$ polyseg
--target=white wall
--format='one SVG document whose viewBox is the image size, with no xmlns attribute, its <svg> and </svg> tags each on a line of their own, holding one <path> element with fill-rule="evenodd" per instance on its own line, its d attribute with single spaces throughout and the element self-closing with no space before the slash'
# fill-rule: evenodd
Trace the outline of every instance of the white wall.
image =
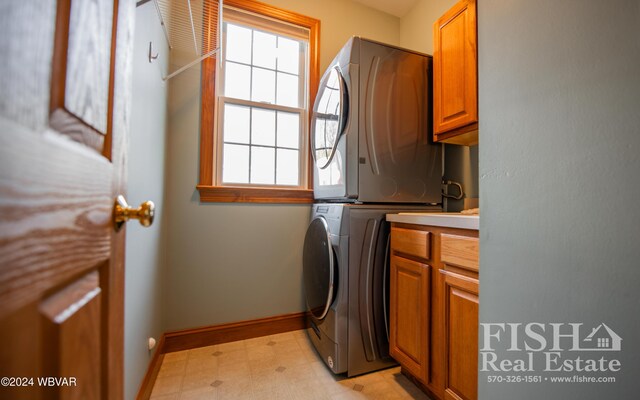
<svg viewBox="0 0 640 400">
<path fill-rule="evenodd" d="M 400 21 L 400 40 L 401 46 L 423 52 L 429 54 L 433 54 L 433 23 L 459 0 L 418 0 L 415 5 Z"/>
<path fill-rule="evenodd" d="M 170 80 L 169 87 L 169 124 L 167 194 L 167 208 L 173 210 L 165 215 L 168 226 L 166 247 L 167 263 L 165 294 L 164 327 L 168 330 L 186 328 L 285 314 L 304 310 L 302 282 L 302 253 L 303 241 L 310 215 L 310 205 L 200 204 L 195 186 L 198 180 L 200 85 L 199 66 Z M 321 68 L 325 67 L 351 35 L 361 35 L 396 44 L 399 39 L 399 19 L 350 1 L 339 0 L 315 1 L 268 0 L 267 3 L 321 19 Z"/>
<path fill-rule="evenodd" d="M 484 372 L 479 377 L 479 399 L 629 399 L 638 397 L 640 361 L 640 297 L 637 292 L 640 281 L 640 213 L 638 209 L 640 158 L 640 6 L 636 0 L 596 1 L 511 0 L 479 0 L 480 152 L 481 209 L 480 230 L 480 322 L 584 323 L 585 336 L 602 321 L 622 337 L 622 352 L 597 353 L 597 358 L 620 359 L 621 372 L 571 375 L 614 376 L 617 382 L 609 384 L 490 384 Z M 505 359 L 514 355 L 499 348 L 498 356 Z M 563 352 L 563 358 L 575 358 L 577 353 Z"/>
<path fill-rule="evenodd" d="M 325 70 L 333 58 L 351 36 L 356 35 L 394 45 L 400 45 L 400 22 L 398 18 L 385 13 L 365 6 L 359 3 L 348 0 L 267 0 L 263 2 L 321 20 L 321 74 Z"/>
<path fill-rule="evenodd" d="M 161 287 L 163 259 L 164 200 L 166 117 L 167 85 L 162 82 L 160 75 L 160 66 L 167 63 L 167 50 L 154 5 L 150 2 L 136 9 L 136 26 L 133 59 L 133 79 L 131 123 L 128 157 L 128 201 L 133 207 L 148 199 L 154 201 L 157 213 L 153 225 L 149 228 L 143 228 L 135 221 L 129 222 L 126 229 L 125 294 L 125 399 L 134 399 L 152 355 L 147 349 L 147 337 L 159 338 L 163 330 L 161 323 L 162 304 Z M 150 40 L 161 56 L 151 65 L 146 58 Z"/>
</svg>

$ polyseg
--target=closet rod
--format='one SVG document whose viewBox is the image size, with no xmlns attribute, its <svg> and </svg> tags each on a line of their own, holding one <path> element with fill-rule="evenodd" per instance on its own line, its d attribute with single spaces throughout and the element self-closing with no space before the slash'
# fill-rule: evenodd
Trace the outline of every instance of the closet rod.
<svg viewBox="0 0 640 400">
<path fill-rule="evenodd" d="M 195 65 L 199 63 L 205 59 L 219 52 L 220 48 L 216 48 L 218 49 L 213 50 L 198 58 L 178 69 L 165 77 L 161 78 L 165 81 L 177 75 Z"/>
</svg>

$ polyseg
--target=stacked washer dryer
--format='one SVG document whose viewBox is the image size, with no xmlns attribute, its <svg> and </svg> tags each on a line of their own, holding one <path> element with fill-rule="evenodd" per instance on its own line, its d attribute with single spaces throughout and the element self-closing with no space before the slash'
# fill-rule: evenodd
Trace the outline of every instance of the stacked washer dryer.
<svg viewBox="0 0 640 400">
<path fill-rule="evenodd" d="M 405 50 L 353 36 L 332 62 L 322 78 L 314 106 L 311 127 L 311 142 L 314 161 L 314 194 L 316 199 L 304 244 L 303 269 L 305 293 L 308 310 L 308 334 L 318 353 L 333 372 L 352 376 L 395 365 L 388 352 L 389 225 L 385 218 L 386 213 L 442 211 L 441 185 L 443 168 L 442 146 L 430 142 L 431 114 L 431 56 Z"/>
</svg>

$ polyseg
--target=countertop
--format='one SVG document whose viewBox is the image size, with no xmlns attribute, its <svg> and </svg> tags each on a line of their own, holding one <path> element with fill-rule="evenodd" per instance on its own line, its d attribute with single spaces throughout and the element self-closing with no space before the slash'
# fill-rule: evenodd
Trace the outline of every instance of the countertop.
<svg viewBox="0 0 640 400">
<path fill-rule="evenodd" d="M 457 213 L 399 213 L 395 214 L 386 214 L 387 221 L 411 224 L 436 226 L 453 228 L 477 230 L 479 229 L 479 215 L 472 215 Z"/>
</svg>

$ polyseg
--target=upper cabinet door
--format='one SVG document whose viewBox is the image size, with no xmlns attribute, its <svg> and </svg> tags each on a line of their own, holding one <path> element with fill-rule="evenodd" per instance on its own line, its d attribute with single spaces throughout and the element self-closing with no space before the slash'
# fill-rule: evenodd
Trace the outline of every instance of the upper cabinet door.
<svg viewBox="0 0 640 400">
<path fill-rule="evenodd" d="M 477 38 L 476 5 L 475 0 L 461 0 L 434 23 L 434 94 L 433 98 L 434 106 L 434 140 L 457 144 L 473 145 L 477 143 L 478 102 L 477 55 Z"/>
</svg>

